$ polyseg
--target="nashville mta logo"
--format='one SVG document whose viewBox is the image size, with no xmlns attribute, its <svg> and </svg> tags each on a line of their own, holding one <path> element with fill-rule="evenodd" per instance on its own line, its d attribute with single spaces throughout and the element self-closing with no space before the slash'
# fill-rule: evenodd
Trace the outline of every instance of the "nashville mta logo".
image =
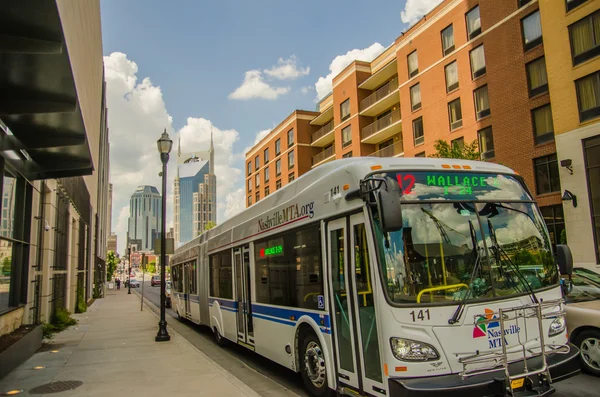
<svg viewBox="0 0 600 397">
<path fill-rule="evenodd" d="M 498 319 L 493 310 L 485 308 L 485 315 L 480 315 L 476 321 L 473 331 L 473 339 L 487 337 L 488 341 L 488 348 L 498 348 L 502 346 L 503 343 L 508 346 L 508 342 L 505 336 L 508 335 L 516 334 L 520 331 L 520 327 L 515 324 L 509 326 L 504 329 L 504 338 L 502 334 L 499 321 L 493 321 Z"/>
</svg>

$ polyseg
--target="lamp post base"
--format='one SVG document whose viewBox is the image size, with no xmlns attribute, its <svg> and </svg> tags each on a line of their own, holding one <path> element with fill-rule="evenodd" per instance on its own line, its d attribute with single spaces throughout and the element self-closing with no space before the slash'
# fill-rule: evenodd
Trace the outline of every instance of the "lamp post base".
<svg viewBox="0 0 600 397">
<path fill-rule="evenodd" d="M 166 321 L 164 322 L 160 321 L 159 324 L 159 329 L 157 334 L 155 337 L 155 341 L 157 342 L 161 342 L 170 341 L 170 336 L 167 331 L 167 325 Z"/>
</svg>

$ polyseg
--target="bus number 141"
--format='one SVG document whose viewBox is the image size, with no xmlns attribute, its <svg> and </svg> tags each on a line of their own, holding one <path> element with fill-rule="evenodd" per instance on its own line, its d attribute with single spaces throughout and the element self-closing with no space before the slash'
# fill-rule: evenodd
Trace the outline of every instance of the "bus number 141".
<svg viewBox="0 0 600 397">
<path fill-rule="evenodd" d="M 425 316 L 427 320 L 430 320 L 430 314 L 429 309 L 425 309 L 427 310 L 419 310 L 415 315 L 415 311 L 412 311 L 409 313 L 412 317 L 412 321 L 415 322 L 416 322 L 417 319 L 423 321 L 425 320 Z"/>
</svg>

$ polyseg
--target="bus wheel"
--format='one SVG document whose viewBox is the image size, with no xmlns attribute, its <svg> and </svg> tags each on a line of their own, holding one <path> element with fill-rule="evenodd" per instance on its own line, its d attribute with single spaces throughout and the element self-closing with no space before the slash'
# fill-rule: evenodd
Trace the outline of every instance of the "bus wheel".
<svg viewBox="0 0 600 397">
<path fill-rule="evenodd" d="M 177 308 L 176 310 L 177 320 L 181 322 L 183 322 L 184 319 L 180 314 Z"/>
<path fill-rule="evenodd" d="M 302 349 L 300 350 L 301 368 L 302 377 L 306 388 L 312 396 L 321 397 L 328 395 L 329 391 L 327 381 L 327 373 L 325 357 L 318 338 L 313 332 L 306 334 L 302 342 Z"/>
<path fill-rule="evenodd" d="M 221 347 L 226 347 L 227 345 L 227 340 L 222 336 L 220 334 L 217 328 L 215 326 L 213 330 L 213 331 L 217 344 Z"/>
</svg>

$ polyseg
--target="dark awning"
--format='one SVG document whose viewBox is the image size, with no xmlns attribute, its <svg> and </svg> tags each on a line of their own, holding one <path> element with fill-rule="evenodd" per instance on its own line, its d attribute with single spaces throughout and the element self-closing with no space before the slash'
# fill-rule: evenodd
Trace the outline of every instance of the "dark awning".
<svg viewBox="0 0 600 397">
<path fill-rule="evenodd" d="M 7 126 L 6 132 L 0 131 L 0 154 L 29 180 L 87 175 L 93 172 L 93 163 L 76 91 L 73 75 L 57 6 L 55 0 L 21 0 L 1 3 L 0 8 L 0 120 Z M 6 129 L 0 124 L 0 130 Z"/>
</svg>

